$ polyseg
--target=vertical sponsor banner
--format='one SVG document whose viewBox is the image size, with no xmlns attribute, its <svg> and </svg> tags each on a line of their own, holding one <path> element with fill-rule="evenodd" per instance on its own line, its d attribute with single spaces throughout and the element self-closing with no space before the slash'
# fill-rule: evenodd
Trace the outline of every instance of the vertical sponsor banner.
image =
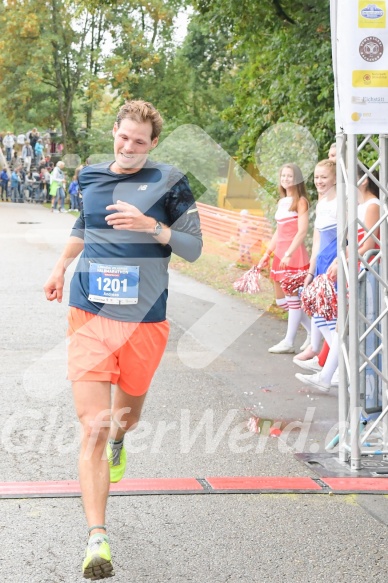
<svg viewBox="0 0 388 583">
<path fill-rule="evenodd" d="M 340 133 L 342 130 L 341 117 L 340 119 L 339 98 L 338 77 L 337 68 L 337 8 L 338 0 L 330 0 L 330 11 L 331 33 L 332 58 L 334 77 L 334 100 L 335 118 L 336 134 Z"/>
<path fill-rule="evenodd" d="M 376 0 L 369 2 L 365 0 L 331 0 L 331 15 L 333 50 L 333 64 L 335 79 L 336 131 L 351 134 L 383 133 L 388 132 L 388 53 L 387 0 Z"/>
</svg>

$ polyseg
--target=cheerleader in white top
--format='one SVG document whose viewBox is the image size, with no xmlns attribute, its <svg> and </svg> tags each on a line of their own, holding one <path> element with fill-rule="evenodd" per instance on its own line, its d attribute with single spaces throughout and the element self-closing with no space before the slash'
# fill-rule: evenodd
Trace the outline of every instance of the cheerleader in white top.
<svg viewBox="0 0 388 583">
<path fill-rule="evenodd" d="M 373 233 L 374 237 L 371 236 L 364 240 L 365 235 L 378 223 L 380 212 L 379 190 L 377 186 L 369 177 L 365 177 L 359 186 L 358 224 L 358 252 L 360 256 L 364 255 L 367 251 L 374 248 L 378 249 L 378 244 L 379 230 L 377 226 Z M 311 375 L 296 374 L 296 377 L 304 383 L 315 387 L 324 392 L 329 392 L 332 385 L 332 378 L 338 366 L 338 359 L 339 347 L 338 334 L 335 329 L 332 333 L 330 345 L 330 350 L 326 361 L 321 371 L 315 374 Z M 337 278 L 337 269 L 338 261 L 336 256 L 327 270 L 327 275 L 335 282 Z M 358 173 L 359 179 L 363 178 L 364 174 L 359 169 Z"/>
<path fill-rule="evenodd" d="M 270 255 L 274 255 L 270 276 L 274 281 L 276 304 L 288 313 L 288 323 L 286 336 L 282 341 L 268 350 L 272 353 L 295 353 L 294 342 L 299 325 L 301 323 L 309 335 L 310 331 L 310 320 L 302 310 L 300 300 L 297 292 L 291 296 L 285 296 L 280 284 L 286 274 L 308 269 L 309 261 L 308 255 L 304 242 L 308 229 L 308 212 L 309 206 L 306 188 L 300 168 L 296 165 L 291 163 L 283 166 L 280 170 L 279 177 L 279 184 L 280 198 L 275 216 L 277 227 L 265 253 L 258 265 L 260 269 L 269 264 Z"/>
</svg>

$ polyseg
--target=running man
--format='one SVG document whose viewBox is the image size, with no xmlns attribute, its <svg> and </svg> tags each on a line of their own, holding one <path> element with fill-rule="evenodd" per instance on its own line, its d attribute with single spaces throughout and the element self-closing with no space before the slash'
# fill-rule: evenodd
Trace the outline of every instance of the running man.
<svg viewBox="0 0 388 583">
<path fill-rule="evenodd" d="M 201 255 L 202 241 L 198 212 L 186 177 L 174 167 L 148 160 L 148 152 L 157 145 L 163 122 L 159 112 L 147 101 L 129 101 L 119 111 L 113 129 L 115 161 L 84 167 L 78 176 L 83 199 L 83 210 L 75 223 L 68 242 L 44 288 L 47 300 L 62 302 L 65 271 L 72 261 L 81 253 L 70 287 L 68 342 L 68 377 L 72 382 L 74 403 L 83 431 L 79 463 L 79 474 L 83 503 L 89 530 L 89 540 L 83 565 L 83 576 L 87 579 L 103 579 L 114 575 L 105 523 L 105 515 L 110 482 L 118 482 L 125 473 L 127 455 L 123 445 L 125 433 L 135 428 L 139 420 L 147 391 L 167 344 L 169 326 L 166 320 L 166 306 L 168 282 L 168 265 L 172 251 L 189 261 L 195 261 Z M 111 383 L 117 386 L 111 404 Z"/>
</svg>

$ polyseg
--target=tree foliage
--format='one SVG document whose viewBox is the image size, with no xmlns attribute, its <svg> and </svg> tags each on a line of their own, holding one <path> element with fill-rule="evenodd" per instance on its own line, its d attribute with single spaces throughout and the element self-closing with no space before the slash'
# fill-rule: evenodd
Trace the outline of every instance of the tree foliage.
<svg viewBox="0 0 388 583">
<path fill-rule="evenodd" d="M 87 156 L 91 150 L 104 149 L 109 142 L 114 112 L 125 98 L 143 98 L 155 103 L 165 119 L 165 136 L 184 123 L 201 127 L 231 155 L 237 154 L 240 162 L 254 161 L 256 142 L 262 133 L 275 124 L 289 122 L 306 127 L 317 141 L 322 158 L 334 136 L 333 87 L 329 22 L 329 0 L 263 0 L 256 2 L 248 0 L 175 0 L 5 0 L 0 5 L 1 36 L 0 41 L 0 99 L 3 116 L 15 124 L 60 126 L 66 149 Z M 173 40 L 174 18 L 189 5 L 192 11 L 186 38 L 178 47 Z"/>
<path fill-rule="evenodd" d="M 84 120 L 81 124 L 89 132 L 92 127 L 92 113 L 100 104 L 105 92 L 119 90 L 123 98 L 137 95 L 139 82 L 146 77 L 160 58 L 156 47 L 170 43 L 173 16 L 181 4 L 180 0 L 118 0 L 114 2 L 51 0 L 42 3 L 38 0 L 7 0 L 0 5 L 2 32 L 0 43 L 0 98 L 10 121 L 22 120 L 26 122 L 54 125 L 60 124 L 65 150 L 77 150 L 79 138 L 77 133 L 80 115 L 84 114 Z"/>
<path fill-rule="evenodd" d="M 307 127 L 318 143 L 321 156 L 325 155 L 334 135 L 333 96 L 333 81 L 331 59 L 331 44 L 329 22 L 329 0 L 318 3 L 311 0 L 282 1 L 264 0 L 259 3 L 251 3 L 246 0 L 197 0 L 197 7 L 207 18 L 215 30 L 219 25 L 223 30 L 229 30 L 233 36 L 231 52 L 239 61 L 236 73 L 236 88 L 232 105 L 223 114 L 223 118 L 239 132 L 243 127 L 243 133 L 239 141 L 238 156 L 244 163 L 254 160 L 255 144 L 261 133 L 273 124 L 287 121 Z"/>
</svg>

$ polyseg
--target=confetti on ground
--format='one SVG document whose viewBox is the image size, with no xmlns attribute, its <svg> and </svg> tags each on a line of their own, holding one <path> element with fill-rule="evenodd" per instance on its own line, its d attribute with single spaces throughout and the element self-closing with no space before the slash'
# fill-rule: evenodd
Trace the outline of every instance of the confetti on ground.
<svg viewBox="0 0 388 583">
<path fill-rule="evenodd" d="M 260 428 L 259 424 L 260 422 L 260 418 L 256 416 L 251 416 L 247 424 L 248 430 L 254 433 L 260 433 Z"/>
<path fill-rule="evenodd" d="M 280 429 L 276 427 L 271 427 L 269 431 L 269 435 L 272 437 L 278 437 L 282 434 L 281 429 Z"/>
</svg>

